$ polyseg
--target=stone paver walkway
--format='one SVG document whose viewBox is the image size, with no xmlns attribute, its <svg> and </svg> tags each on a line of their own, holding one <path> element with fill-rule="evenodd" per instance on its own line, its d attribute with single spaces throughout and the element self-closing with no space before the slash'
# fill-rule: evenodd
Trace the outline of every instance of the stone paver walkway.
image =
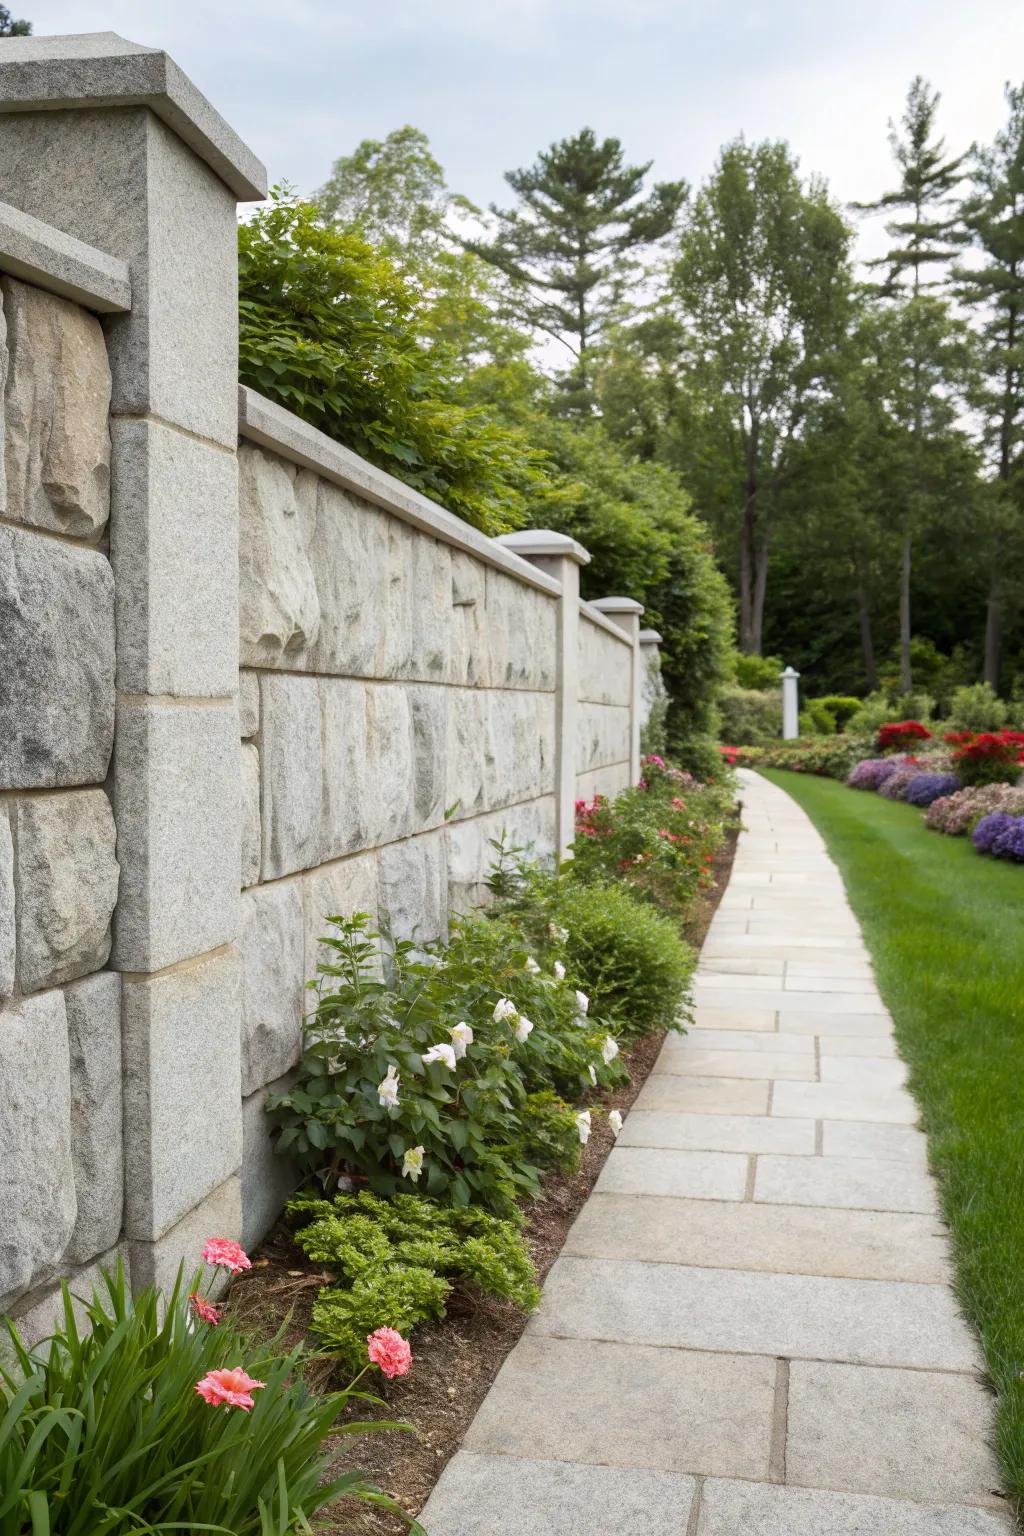
<svg viewBox="0 0 1024 1536">
<path fill-rule="evenodd" d="M 989 1444 L 992 1401 L 979 1380 L 980 1353 L 951 1293 L 947 1245 L 903 1064 L 840 878 L 810 822 L 789 797 L 757 776 L 744 774 L 744 829 L 730 883 L 705 943 L 696 984 L 696 1026 L 687 1037 L 670 1037 L 546 1283 L 542 1305 L 504 1365 L 421 1517 L 432 1536 L 1005 1536 L 1010 1529 Z"/>
</svg>

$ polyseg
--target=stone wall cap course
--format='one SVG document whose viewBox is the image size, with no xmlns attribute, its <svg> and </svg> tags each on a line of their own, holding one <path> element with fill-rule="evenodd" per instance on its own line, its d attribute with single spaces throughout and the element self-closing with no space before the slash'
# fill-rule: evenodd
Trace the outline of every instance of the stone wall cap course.
<svg viewBox="0 0 1024 1536">
<path fill-rule="evenodd" d="M 582 566 L 590 563 L 591 557 L 586 548 L 569 535 L 548 529 L 523 529 L 499 536 L 497 541 L 523 557 L 540 556 L 552 558 L 562 556 L 573 560 Z"/>
<path fill-rule="evenodd" d="M 124 313 L 131 309 L 131 291 L 128 263 L 100 250 L 0 200 L 0 271 L 82 305 L 98 313 Z"/>
<path fill-rule="evenodd" d="M 613 596 L 591 601 L 590 606 L 606 614 L 618 613 L 635 614 L 641 614 L 645 611 L 643 605 L 631 598 L 620 596 Z"/>
<path fill-rule="evenodd" d="M 262 200 L 267 194 L 267 174 L 264 166 L 166 52 L 134 43 L 113 32 L 5 39 L 0 60 L 0 113 L 87 107 L 146 106 L 156 114 L 216 172 L 240 201 Z"/>
<path fill-rule="evenodd" d="M 488 564 L 525 583 L 553 596 L 561 596 L 561 583 L 547 576 L 495 538 L 491 539 L 450 512 L 313 427 L 292 412 L 245 385 L 239 385 L 239 432 L 241 437 L 267 449 L 382 508 L 421 531 Z"/>
<path fill-rule="evenodd" d="M 651 629 L 641 629 L 639 635 L 639 643 L 642 645 L 657 645 L 663 642 L 663 637 L 657 630 Z"/>
<path fill-rule="evenodd" d="M 632 643 L 625 631 L 603 612 L 596 604 L 585 601 L 581 599 L 579 603 L 580 614 L 603 631 L 609 634 L 623 644 L 631 648 Z"/>
</svg>

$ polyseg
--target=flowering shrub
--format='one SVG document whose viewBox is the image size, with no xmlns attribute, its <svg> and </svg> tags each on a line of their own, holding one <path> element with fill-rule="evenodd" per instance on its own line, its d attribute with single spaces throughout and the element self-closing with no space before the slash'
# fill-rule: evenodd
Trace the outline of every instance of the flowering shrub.
<svg viewBox="0 0 1024 1536">
<path fill-rule="evenodd" d="M 910 781 L 905 791 L 904 798 L 908 804 L 923 808 L 928 807 L 939 798 L 949 796 L 960 788 L 960 781 L 955 774 L 936 772 L 919 772 Z"/>
<path fill-rule="evenodd" d="M 925 816 L 925 826 L 949 835 L 965 835 L 981 817 L 993 811 L 1005 811 L 1012 815 L 1024 815 L 1024 788 L 1000 784 L 964 788 L 932 802 Z"/>
<path fill-rule="evenodd" d="M 376 1328 L 369 1356 L 390 1375 L 405 1357 L 390 1334 L 409 1335 L 419 1323 L 444 1317 L 447 1301 L 455 1289 L 510 1299 L 525 1310 L 533 1310 L 539 1299 L 535 1270 L 517 1221 L 501 1220 L 479 1208 L 459 1209 L 409 1194 L 386 1201 L 366 1192 L 356 1195 L 340 1194 L 328 1199 L 298 1196 L 287 1205 L 289 1219 L 300 1224 L 294 1240 L 313 1262 L 327 1266 L 333 1280 L 320 1291 L 313 1313 L 313 1325 L 324 1344 L 350 1368 L 356 1370 L 366 1356 L 368 1330 Z"/>
<path fill-rule="evenodd" d="M 82 1329 L 68 1286 L 63 1286 L 63 1317 L 51 1340 L 30 1353 L 9 1323 L 10 1345 L 0 1364 L 0 1530 L 49 1536 L 120 1536 L 120 1532 L 221 1531 L 253 1536 L 309 1530 L 317 1511 L 341 1495 L 398 1510 L 355 1471 L 329 1478 L 337 1453 L 324 1454 L 324 1444 L 349 1402 L 349 1392 L 313 1396 L 302 1382 L 302 1349 L 283 1350 L 280 1338 L 258 1343 L 213 1310 L 215 1322 L 191 1306 L 181 1276 L 167 1300 L 151 1287 L 132 1297 L 120 1265 L 84 1302 L 90 1328 Z M 398 1429 L 394 1423 L 374 1422 L 363 1429 Z M 197 1281 L 191 1295 L 202 1299 Z"/>
<path fill-rule="evenodd" d="M 546 955 L 544 967 L 530 954 L 524 934 L 511 922 L 471 917 L 454 922 L 447 949 L 435 948 L 424 957 L 406 942 L 389 950 L 389 980 L 383 980 L 380 939 L 363 913 L 348 919 L 331 919 L 333 963 L 319 966 L 318 1007 L 305 1026 L 303 1054 L 296 1079 L 284 1092 L 268 1096 L 267 1106 L 278 1128 L 276 1147 L 333 1188 L 342 1172 L 359 1175 L 379 1194 L 391 1195 L 422 1183 L 427 1195 L 462 1206 L 474 1201 L 507 1215 L 518 1196 L 535 1194 L 540 1186 L 535 1137 L 545 1153 L 558 1138 L 557 1126 L 573 1123 L 570 1105 L 551 1099 L 542 1112 L 528 1106 L 529 1095 L 547 1090 L 567 1099 L 625 1079 L 612 1030 L 573 982 L 577 974 L 569 961 Z"/>
<path fill-rule="evenodd" d="M 922 774 L 922 767 L 915 757 L 896 761 L 897 765 L 895 771 L 887 775 L 878 787 L 878 792 L 881 797 L 892 800 L 904 800 L 910 784 L 913 780 Z"/>
<path fill-rule="evenodd" d="M 847 785 L 852 788 L 873 791 L 878 791 L 885 782 L 900 766 L 900 761 L 895 758 L 874 758 L 863 760 L 854 767 L 847 778 Z"/>
<path fill-rule="evenodd" d="M 967 786 L 997 783 L 1013 783 L 1019 776 L 1024 759 L 1024 733 L 1008 730 L 996 732 L 955 731 L 947 733 L 945 740 L 953 748 L 952 759 L 959 778 Z"/>
<path fill-rule="evenodd" d="M 1024 863 L 1024 818 L 997 811 L 984 816 L 977 824 L 971 836 L 977 852 Z"/>
<path fill-rule="evenodd" d="M 760 765 L 797 772 L 840 779 L 845 779 L 855 761 L 863 754 L 865 744 L 853 737 L 832 736 L 793 741 L 758 751 L 756 763 L 749 760 L 752 754 L 745 754 L 740 763 L 751 766 Z"/>
<path fill-rule="evenodd" d="M 903 752 L 932 737 L 932 733 L 917 720 L 905 720 L 898 722 L 888 722 L 881 725 L 878 731 L 877 745 L 880 752 Z"/>
</svg>

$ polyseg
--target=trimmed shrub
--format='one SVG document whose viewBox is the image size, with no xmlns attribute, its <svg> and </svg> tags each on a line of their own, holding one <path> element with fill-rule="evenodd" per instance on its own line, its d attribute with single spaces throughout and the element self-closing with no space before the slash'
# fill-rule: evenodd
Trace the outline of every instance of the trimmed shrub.
<svg viewBox="0 0 1024 1536">
<path fill-rule="evenodd" d="M 928 807 L 937 799 L 951 795 L 961 787 L 960 782 L 956 775 L 948 773 L 918 772 L 907 785 L 904 797 L 907 803 L 922 808 Z"/>
<path fill-rule="evenodd" d="M 736 758 L 741 766 L 763 766 L 844 780 L 867 748 L 864 742 L 853 738 L 838 736 L 830 738 L 816 737 L 765 748 L 747 749 Z"/>
<path fill-rule="evenodd" d="M 778 658 L 734 652 L 732 662 L 737 685 L 740 689 L 760 691 L 779 688 L 783 665 Z"/>
<path fill-rule="evenodd" d="M 770 690 L 758 690 L 735 687 L 727 687 L 719 694 L 718 705 L 721 721 L 720 730 L 722 741 L 737 745 L 757 745 L 781 738 L 782 730 L 782 712 L 781 693 L 778 687 Z"/>
<path fill-rule="evenodd" d="M 981 732 L 988 731 L 998 731 L 1007 725 L 1009 717 L 1009 708 L 998 696 L 988 682 L 957 688 L 953 693 L 949 711 L 949 725 L 952 730 Z"/>
<path fill-rule="evenodd" d="M 862 701 L 856 697 L 839 695 L 827 695 L 815 700 L 808 701 L 808 707 L 819 705 L 825 708 L 836 721 L 836 727 L 839 732 L 843 732 L 852 718 L 858 713 L 862 705 Z"/>
<path fill-rule="evenodd" d="M 834 736 L 837 731 L 837 718 L 824 702 L 812 700 L 807 702 L 805 709 L 800 712 L 799 722 L 801 735 L 813 735 Z"/>
</svg>

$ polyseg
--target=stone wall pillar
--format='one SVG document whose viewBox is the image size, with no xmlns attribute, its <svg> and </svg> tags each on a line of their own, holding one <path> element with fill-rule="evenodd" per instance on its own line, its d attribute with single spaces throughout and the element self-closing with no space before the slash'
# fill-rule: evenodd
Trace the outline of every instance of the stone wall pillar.
<svg viewBox="0 0 1024 1536">
<path fill-rule="evenodd" d="M 640 719 L 641 733 L 647 726 L 656 703 L 666 697 L 660 671 L 660 646 L 663 636 L 652 628 L 641 628 L 638 637 L 641 665 L 641 692 Z"/>
<path fill-rule="evenodd" d="M 191 1265 L 206 1232 L 237 1236 L 240 1228 L 240 1007 L 236 944 L 239 926 L 240 799 L 238 742 L 237 335 L 236 202 L 265 196 L 264 168 L 166 54 L 106 34 L 5 40 L 0 55 L 0 199 L 128 263 L 132 296 L 131 311 L 104 319 L 112 373 L 111 556 L 115 581 L 117 703 L 112 787 L 121 877 L 110 965 L 121 973 L 125 1093 L 125 1227 L 135 1284 L 169 1280 L 182 1256 Z"/>
<path fill-rule="evenodd" d="M 783 739 L 788 740 L 798 739 L 799 734 L 799 682 L 800 674 L 789 665 L 781 674 L 783 697 Z"/>
<path fill-rule="evenodd" d="M 501 542 L 561 584 L 558 621 L 555 716 L 556 766 L 556 854 L 559 861 L 571 856 L 571 846 L 575 835 L 576 745 L 579 680 L 578 649 L 579 617 L 579 572 L 582 565 L 589 563 L 589 553 L 570 536 L 549 530 L 523 530 L 502 537 Z"/>
<path fill-rule="evenodd" d="M 644 610 L 642 605 L 632 599 L 624 597 L 609 597 L 591 602 L 590 606 L 602 612 L 627 634 L 633 647 L 632 674 L 630 694 L 630 784 L 636 784 L 640 776 L 640 740 L 642 705 L 642 664 L 640 640 L 640 620 Z"/>
</svg>

